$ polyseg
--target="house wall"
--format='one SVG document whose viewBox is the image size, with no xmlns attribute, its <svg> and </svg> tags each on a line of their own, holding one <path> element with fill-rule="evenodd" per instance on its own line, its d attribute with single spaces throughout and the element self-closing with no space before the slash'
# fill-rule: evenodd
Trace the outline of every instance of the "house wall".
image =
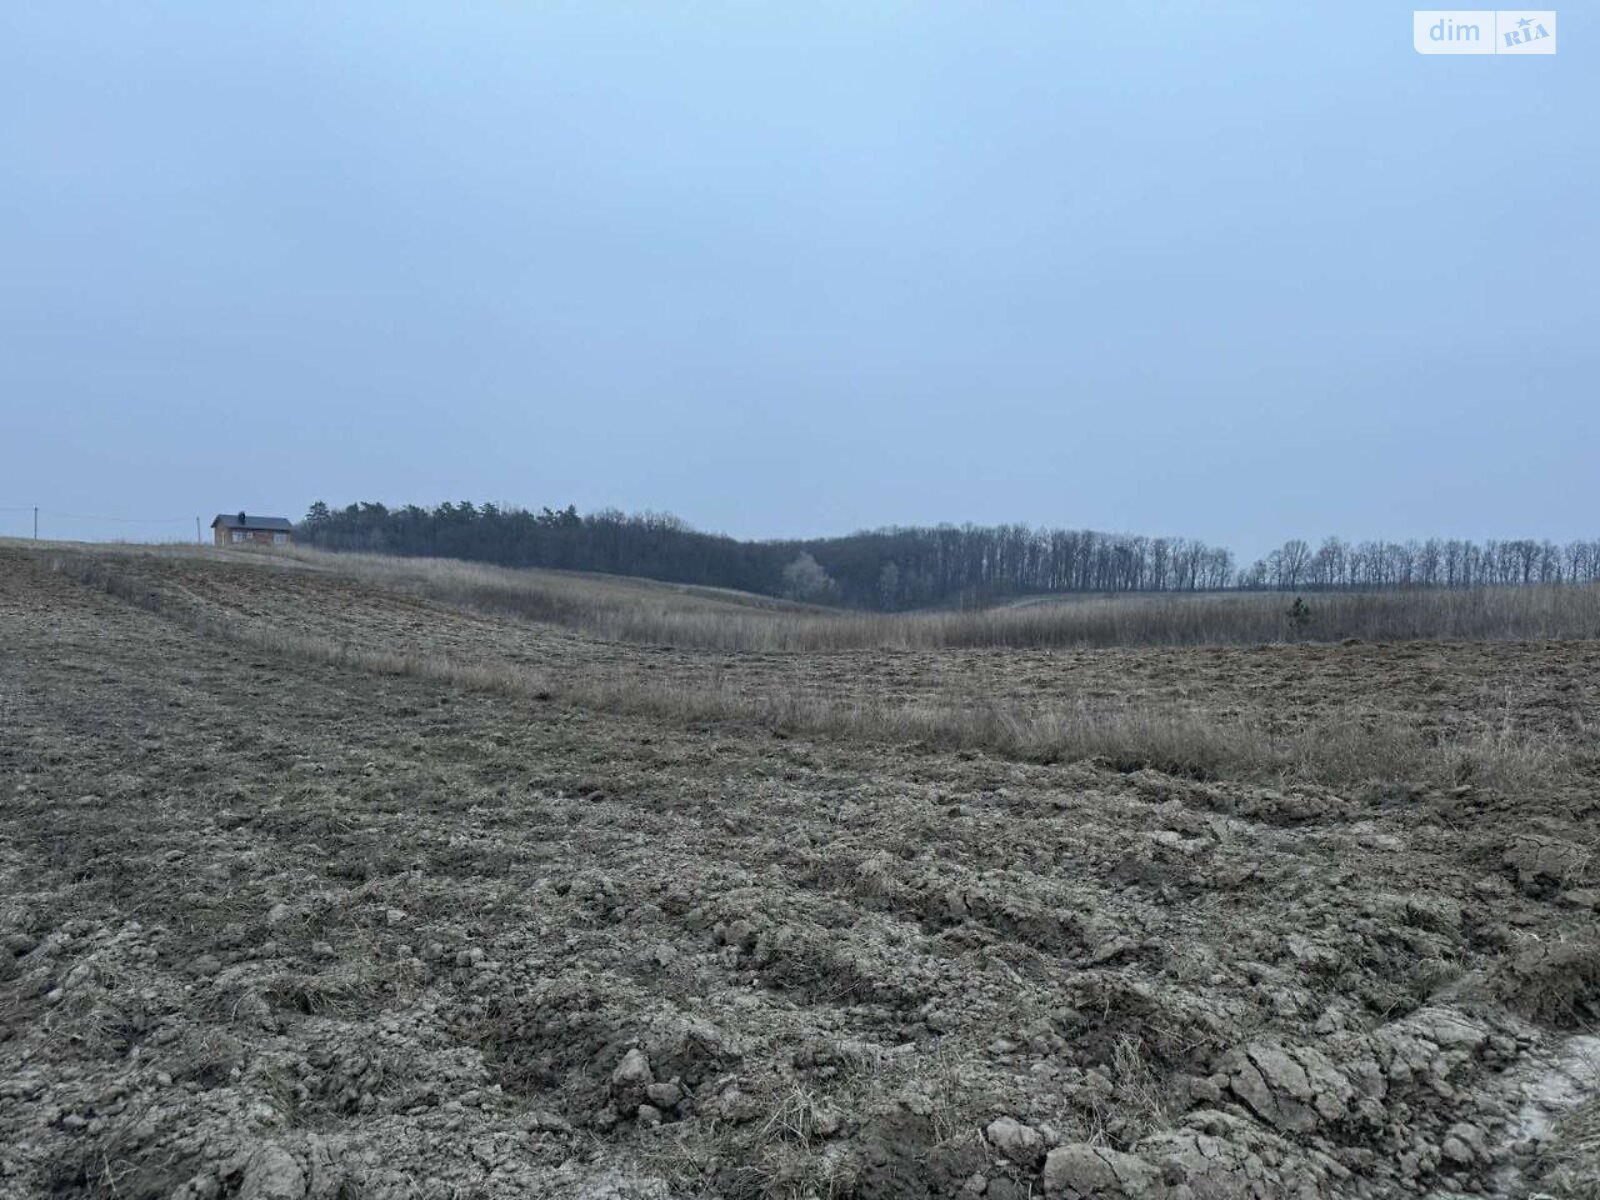
<svg viewBox="0 0 1600 1200">
<path fill-rule="evenodd" d="M 214 528 L 214 544 L 218 547 L 241 544 L 285 545 L 293 543 L 293 533 L 285 531 L 247 530 L 232 530 L 219 525 Z M 242 534 L 242 539 L 236 542 L 232 536 L 236 533 Z"/>
</svg>

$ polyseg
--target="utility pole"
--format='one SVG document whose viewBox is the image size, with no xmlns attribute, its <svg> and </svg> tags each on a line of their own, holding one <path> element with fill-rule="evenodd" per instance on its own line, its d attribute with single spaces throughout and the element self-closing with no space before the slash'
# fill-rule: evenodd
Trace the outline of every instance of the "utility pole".
<svg viewBox="0 0 1600 1200">
<path fill-rule="evenodd" d="M 33 539 L 38 541 L 38 506 L 33 506 Z"/>
<path fill-rule="evenodd" d="M 197 514 L 195 518 L 197 544 L 202 544 L 200 518 Z"/>
</svg>

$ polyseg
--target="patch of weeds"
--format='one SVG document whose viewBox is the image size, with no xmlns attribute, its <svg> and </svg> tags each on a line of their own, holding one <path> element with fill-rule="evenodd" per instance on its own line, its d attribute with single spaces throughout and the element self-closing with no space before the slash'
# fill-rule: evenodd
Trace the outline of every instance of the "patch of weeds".
<svg viewBox="0 0 1600 1200">
<path fill-rule="evenodd" d="M 311 975 L 295 972 L 280 973 L 262 981 L 261 992 L 273 1007 L 297 1011 L 305 1015 L 327 1015 L 350 1016 L 372 1008 L 379 993 L 379 984 L 369 973 L 361 971 L 343 971 L 335 973 Z"/>
<path fill-rule="evenodd" d="M 131 1132 L 144 1113 L 140 1112 L 99 1137 L 75 1139 L 67 1150 L 54 1156 L 42 1181 L 45 1195 L 81 1197 L 85 1200 L 167 1200 L 178 1186 L 192 1176 L 196 1163 L 193 1157 L 170 1150 L 154 1150 L 141 1147 Z"/>
<path fill-rule="evenodd" d="M 182 1082 L 192 1081 L 207 1090 L 228 1084 L 235 1070 L 242 1070 L 247 1060 L 246 1048 L 240 1039 L 223 1030 L 211 1029 L 203 1031 L 191 1031 L 171 1050 L 172 1060 L 168 1069 L 173 1079 Z"/>
</svg>

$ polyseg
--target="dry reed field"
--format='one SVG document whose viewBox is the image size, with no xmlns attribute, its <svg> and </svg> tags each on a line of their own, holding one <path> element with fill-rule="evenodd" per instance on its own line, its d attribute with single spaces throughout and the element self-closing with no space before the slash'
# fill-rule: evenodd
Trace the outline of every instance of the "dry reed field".
<svg viewBox="0 0 1600 1200">
<path fill-rule="evenodd" d="M 1309 596 L 1311 623 L 1293 627 L 1277 594 L 1078 600 L 969 613 L 852 616 L 708 589 L 420 560 L 7 543 L 0 558 L 0 1195 L 269 1200 L 413 1197 L 1114 1197 L 1191 1200 L 1213 1197 L 1594 1196 L 1600 1188 L 1600 880 L 1595 857 L 1600 806 L 1600 601 L 1592 588 Z"/>
<path fill-rule="evenodd" d="M 696 649 L 735 651 L 822 651 L 863 649 L 1052 648 L 1172 645 L 1248 645 L 1286 640 L 1336 641 L 1600 639 L 1600 584 L 1307 594 L 1310 617 L 1303 627 L 1285 619 L 1289 597 L 1281 593 L 1176 593 L 1103 597 L 1046 597 L 973 612 L 843 613 L 834 610 L 726 590 L 543 570 L 518 570 L 452 560 L 332 554 L 300 547 L 282 556 L 326 571 L 482 611 L 557 623 L 610 640 Z"/>
</svg>

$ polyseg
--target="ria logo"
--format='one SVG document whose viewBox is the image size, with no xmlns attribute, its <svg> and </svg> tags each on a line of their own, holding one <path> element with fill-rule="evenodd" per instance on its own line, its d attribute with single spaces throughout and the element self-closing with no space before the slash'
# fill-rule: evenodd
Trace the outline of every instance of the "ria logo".
<svg viewBox="0 0 1600 1200">
<path fill-rule="evenodd" d="M 1531 46 L 1532 42 L 1551 39 L 1551 49 L 1554 50 L 1554 40 L 1545 25 L 1528 16 L 1522 16 L 1516 23 L 1516 28 L 1501 34 L 1505 47 Z"/>
<path fill-rule="evenodd" d="M 1419 54 L 1554 54 L 1556 50 L 1556 12 L 1552 10 L 1418 10 L 1414 12 L 1414 47 Z"/>
</svg>

